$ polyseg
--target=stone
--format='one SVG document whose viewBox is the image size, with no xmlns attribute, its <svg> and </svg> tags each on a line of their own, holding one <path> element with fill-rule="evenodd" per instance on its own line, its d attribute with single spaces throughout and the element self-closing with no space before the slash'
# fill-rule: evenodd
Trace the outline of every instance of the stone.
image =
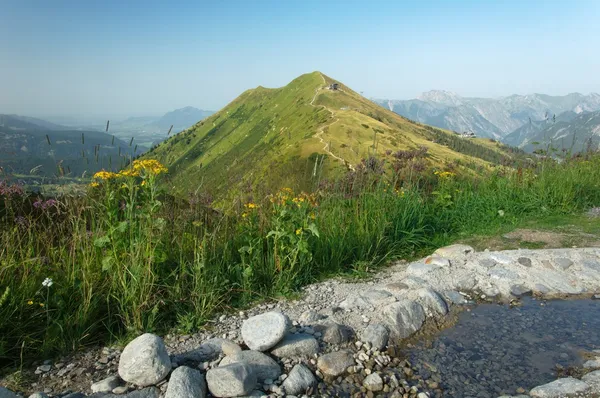
<svg viewBox="0 0 600 398">
<path fill-rule="evenodd" d="M 512 282 L 516 281 L 519 277 L 519 275 L 515 272 L 511 270 L 504 268 L 499 267 L 495 267 L 495 268 L 490 270 L 488 273 L 489 276 L 494 279 L 508 281 L 508 282 Z"/>
<path fill-rule="evenodd" d="M 519 257 L 517 261 L 518 261 L 518 263 L 525 267 L 531 267 L 532 265 L 532 260 L 526 257 Z"/>
<path fill-rule="evenodd" d="M 462 305 L 467 304 L 470 302 L 463 295 L 456 291 L 452 290 L 446 290 L 441 293 L 441 294 L 445 299 L 448 302 L 455 305 Z"/>
<path fill-rule="evenodd" d="M 284 381 L 282 385 L 284 388 L 287 395 L 307 394 L 307 391 L 312 388 L 316 387 L 317 383 L 317 380 L 309 368 L 303 364 L 298 364 L 293 367 L 288 376 Z"/>
<path fill-rule="evenodd" d="M 400 282 L 393 282 L 388 284 L 387 283 L 384 287 L 384 288 L 391 292 L 396 293 L 400 293 L 408 289 L 409 289 L 409 287 L 406 283 Z"/>
<path fill-rule="evenodd" d="M 562 270 L 566 270 L 572 266 L 573 265 L 573 261 L 567 258 L 556 258 L 554 261 L 555 266 L 560 269 Z"/>
<path fill-rule="evenodd" d="M 289 327 L 290 322 L 287 316 L 279 312 L 273 311 L 254 316 L 245 320 L 242 325 L 241 331 L 242 337 L 247 346 L 252 350 L 261 351 L 265 351 L 273 347 L 283 339 Z"/>
<path fill-rule="evenodd" d="M 164 398 L 205 398 L 207 390 L 205 379 L 203 375 L 197 370 L 184 366 L 180 366 L 172 372 Z"/>
<path fill-rule="evenodd" d="M 518 297 L 531 294 L 532 290 L 526 286 L 521 284 L 517 285 L 513 285 L 510 287 L 510 291 L 513 296 Z"/>
<path fill-rule="evenodd" d="M 117 376 L 112 376 L 92 384 L 91 389 L 92 393 L 101 392 L 110 392 L 121 384 L 121 379 Z"/>
<path fill-rule="evenodd" d="M 313 310 L 308 310 L 304 312 L 303 312 L 299 318 L 300 323 L 305 324 L 311 324 L 317 321 L 325 318 L 325 316 Z"/>
<path fill-rule="evenodd" d="M 36 393 L 32 394 L 27 398 L 48 398 L 48 395 L 42 392 L 38 392 Z"/>
<path fill-rule="evenodd" d="M 120 386 L 113 389 L 112 392 L 113 393 L 118 395 L 126 393 L 128 391 L 128 387 L 126 386 Z"/>
<path fill-rule="evenodd" d="M 426 310 L 426 312 L 433 315 L 442 316 L 446 315 L 448 312 L 448 308 L 447 304 L 441 296 L 437 292 L 432 289 L 428 288 L 423 288 L 416 291 L 418 303 Z"/>
<path fill-rule="evenodd" d="M 369 309 L 373 305 L 365 298 L 360 295 L 351 295 L 341 302 L 339 304 L 339 308 L 346 310 L 361 309 Z"/>
<path fill-rule="evenodd" d="M 535 291 L 541 294 L 548 294 L 550 291 L 550 289 L 544 285 L 542 284 L 535 284 Z"/>
<path fill-rule="evenodd" d="M 513 261 L 511 258 L 503 254 L 499 253 L 491 253 L 489 257 L 496 262 L 500 264 L 505 265 L 512 263 Z"/>
<path fill-rule="evenodd" d="M 600 393 L 600 370 L 596 370 L 596 371 L 591 372 L 583 376 L 581 380 L 586 383 L 591 387 L 591 391 L 589 392 L 596 393 Z"/>
<path fill-rule="evenodd" d="M 322 356 L 318 358 L 317 363 L 317 367 L 323 374 L 336 377 L 341 375 L 345 373 L 347 369 L 355 364 L 352 351 L 348 350 L 342 350 L 330 353 Z"/>
<path fill-rule="evenodd" d="M 251 350 L 247 351 L 242 351 L 226 357 L 220 362 L 219 366 L 226 366 L 235 363 L 245 363 L 250 367 L 255 375 L 258 382 L 262 382 L 268 379 L 277 379 L 281 374 L 281 369 L 278 363 L 270 357 L 262 352 L 258 351 Z"/>
<path fill-rule="evenodd" d="M 368 390 L 370 391 L 377 392 L 383 390 L 383 381 L 379 374 L 377 373 L 372 373 L 365 378 L 363 382 L 363 386 Z"/>
<path fill-rule="evenodd" d="M 371 306 L 376 307 L 383 304 L 393 302 L 397 299 L 389 292 L 385 290 L 381 289 L 372 289 L 361 293 L 360 296 L 366 300 Z"/>
<path fill-rule="evenodd" d="M 573 394 L 583 392 L 588 389 L 588 385 L 584 382 L 572 377 L 568 377 L 555 380 L 555 381 L 533 388 L 529 393 L 531 397 L 538 398 L 562 398 L 569 394 Z"/>
<path fill-rule="evenodd" d="M 592 360 L 590 360 L 586 361 L 583 365 L 584 368 L 589 369 L 600 369 L 600 357 L 597 358 Z"/>
<path fill-rule="evenodd" d="M 208 370 L 206 374 L 206 380 L 210 393 L 217 397 L 233 397 L 246 395 L 252 392 L 255 388 L 257 384 L 257 378 L 251 366 L 245 363 L 241 362 L 213 368 Z"/>
<path fill-rule="evenodd" d="M 437 249 L 433 254 L 442 257 L 451 258 L 460 258 L 465 256 L 470 253 L 474 253 L 475 251 L 471 246 L 460 244 L 454 244 Z"/>
<path fill-rule="evenodd" d="M 85 398 L 86 396 L 85 394 L 78 392 L 74 393 L 71 393 L 64 396 L 63 398 Z M 105 395 L 106 394 L 99 393 L 97 394 L 92 394 L 100 397 L 104 397 Z"/>
<path fill-rule="evenodd" d="M 482 267 L 487 268 L 492 268 L 496 266 L 498 264 L 492 259 L 488 258 L 485 258 L 480 260 L 479 259 L 479 263 Z"/>
<path fill-rule="evenodd" d="M 124 398 L 122 397 L 131 398 L 159 398 L 159 390 L 155 387 L 148 387 L 140 390 L 136 390 L 124 395 L 109 394 L 103 393 L 95 393 L 87 397 L 89 398 Z M 81 397 L 85 397 L 83 394 Z M 70 397 L 68 396 L 63 398 Z"/>
<path fill-rule="evenodd" d="M 389 331 L 384 325 L 380 324 L 371 324 L 366 327 L 362 332 L 360 337 L 362 342 L 368 343 L 375 349 L 381 351 L 387 346 L 389 337 Z"/>
<path fill-rule="evenodd" d="M 430 264 L 438 266 L 448 268 L 446 267 L 450 267 L 450 261 L 446 258 L 440 256 L 434 255 L 435 256 L 430 256 L 425 259 L 424 262 L 426 264 Z"/>
<path fill-rule="evenodd" d="M 313 356 L 319 352 L 319 345 L 317 340 L 309 334 L 287 334 L 282 341 L 277 344 L 271 351 L 272 355 L 279 358 L 285 358 L 300 357 Z"/>
<path fill-rule="evenodd" d="M 402 300 L 388 305 L 382 308 L 383 313 L 389 324 L 391 333 L 402 339 L 408 337 L 420 329 L 425 319 L 425 313 L 423 308 L 418 302 L 407 300 Z"/>
<path fill-rule="evenodd" d="M 163 380 L 167 376 L 171 369 L 171 361 L 164 344 L 161 338 L 153 334 L 147 333 L 136 338 L 125 347 L 121 355 L 118 367 L 119 376 L 125 381 L 143 387 L 156 384 Z"/>
<path fill-rule="evenodd" d="M 172 356 L 172 359 L 179 364 L 193 363 L 194 364 L 216 360 L 221 355 L 230 355 L 234 353 L 242 351 L 241 347 L 237 344 L 230 340 L 221 338 L 213 338 L 206 341 L 196 349 L 191 351 Z"/>
<path fill-rule="evenodd" d="M 429 273 L 441 268 L 440 266 L 432 264 L 418 263 L 410 263 L 406 269 L 406 272 L 411 275 L 416 276 L 422 276 Z"/>
<path fill-rule="evenodd" d="M 0 387 L 0 398 L 19 398 L 18 395 L 11 391 L 3 387 Z"/>
<path fill-rule="evenodd" d="M 585 260 L 582 262 L 582 266 L 591 270 L 595 271 L 600 272 L 600 262 L 593 260 Z"/>
<path fill-rule="evenodd" d="M 353 338 L 354 334 L 353 329 L 347 326 L 338 324 L 334 322 L 330 321 L 325 323 L 313 326 L 315 331 L 321 333 L 323 341 L 330 344 L 341 344 L 349 342 Z"/>
</svg>

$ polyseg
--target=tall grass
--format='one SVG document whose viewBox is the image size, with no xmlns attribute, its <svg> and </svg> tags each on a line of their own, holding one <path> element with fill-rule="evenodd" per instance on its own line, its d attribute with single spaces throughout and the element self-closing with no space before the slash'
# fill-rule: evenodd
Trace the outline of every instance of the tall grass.
<svg viewBox="0 0 600 398">
<path fill-rule="evenodd" d="M 0 181 L 0 357 L 5 365 L 22 358 L 35 359 L 143 331 L 163 332 L 174 327 L 186 332 L 198 328 L 216 312 L 269 297 L 290 293 L 303 285 L 334 273 L 360 273 L 396 257 L 418 255 L 461 236 L 533 216 L 577 212 L 600 203 L 600 158 L 597 154 L 556 162 L 549 159 L 525 169 L 498 168 L 478 177 L 460 177 L 448 171 L 425 170 L 409 177 L 374 167 L 358 170 L 347 178 L 309 194 L 283 190 L 258 201 L 240 201 L 225 209 L 213 209 L 207 196 L 196 196 L 185 202 L 159 192 L 157 176 L 165 170 L 150 161 L 139 161 L 119 174 L 98 172 L 86 196 L 65 196 L 52 199 L 32 197 L 16 185 Z"/>
</svg>

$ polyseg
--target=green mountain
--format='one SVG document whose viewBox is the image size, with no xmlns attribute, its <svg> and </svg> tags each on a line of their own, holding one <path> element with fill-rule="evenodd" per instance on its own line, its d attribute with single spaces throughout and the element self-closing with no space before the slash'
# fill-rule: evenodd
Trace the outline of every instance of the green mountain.
<svg viewBox="0 0 600 398">
<path fill-rule="evenodd" d="M 143 156 L 159 160 L 169 168 L 169 186 L 172 192 L 183 194 L 201 189 L 220 195 L 250 186 L 270 190 L 286 186 L 308 190 L 319 178 L 339 176 L 357 167 L 361 160 L 373 156 L 392 161 L 396 152 L 427 147 L 427 162 L 432 166 L 443 166 L 448 163 L 458 161 L 473 168 L 507 160 L 512 156 L 503 145 L 487 139 L 465 139 L 446 131 L 412 122 L 364 98 L 346 86 L 317 71 L 300 76 L 284 87 L 273 89 L 261 87 L 246 91 L 220 111 L 162 143 Z"/>
<path fill-rule="evenodd" d="M 9 115 L 0 115 L 0 167 L 4 173 L 27 175 L 31 174 L 45 176 L 65 175 L 74 176 L 80 176 L 93 173 L 102 169 L 110 169 L 117 170 L 125 164 L 129 158 L 143 152 L 145 148 L 136 147 L 113 136 L 102 132 L 74 130 L 38 119 L 23 116 Z"/>
</svg>

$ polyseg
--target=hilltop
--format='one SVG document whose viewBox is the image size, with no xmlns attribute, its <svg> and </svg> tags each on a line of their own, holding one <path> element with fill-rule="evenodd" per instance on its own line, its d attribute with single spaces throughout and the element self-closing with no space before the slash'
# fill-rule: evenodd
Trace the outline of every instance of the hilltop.
<svg viewBox="0 0 600 398">
<path fill-rule="evenodd" d="M 428 166 L 443 167 L 452 162 L 462 164 L 471 168 L 484 166 L 505 160 L 511 156 L 502 145 L 486 139 L 463 139 L 449 132 L 412 122 L 364 98 L 343 84 L 319 72 L 313 72 L 297 78 L 284 87 L 272 89 L 260 87 L 246 91 L 220 111 L 159 145 L 144 156 L 157 159 L 169 167 L 170 185 L 176 193 L 192 192 L 200 188 L 220 194 L 244 186 L 261 186 L 268 190 L 285 186 L 305 189 L 322 177 L 335 177 L 355 168 L 362 160 L 372 156 L 391 160 L 394 153 L 427 147 Z"/>
</svg>

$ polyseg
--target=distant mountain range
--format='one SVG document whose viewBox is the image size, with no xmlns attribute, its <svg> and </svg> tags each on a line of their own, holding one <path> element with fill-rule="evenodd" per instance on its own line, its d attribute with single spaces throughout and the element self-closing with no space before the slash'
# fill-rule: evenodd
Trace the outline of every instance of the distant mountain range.
<svg viewBox="0 0 600 398">
<path fill-rule="evenodd" d="M 47 176 L 65 175 L 76 176 L 93 173 L 102 169 L 111 170 L 118 170 L 133 156 L 143 152 L 147 149 L 136 144 L 123 141 L 113 135 L 91 130 L 75 130 L 71 127 L 62 126 L 40 119 L 25 116 L 0 114 L 0 167 L 5 173 L 26 175 L 31 174 Z"/>
<path fill-rule="evenodd" d="M 563 121 L 570 116 L 600 110 L 600 95 L 595 93 L 588 95 L 574 93 L 563 96 L 551 96 L 542 94 L 516 95 L 494 99 L 490 98 L 476 98 L 462 97 L 457 94 L 446 91 L 435 90 L 424 93 L 416 99 L 406 100 L 396 100 L 376 99 L 375 102 L 399 114 L 415 121 L 458 132 L 472 132 L 479 136 L 502 140 L 507 137 L 506 143 L 517 146 L 521 145 L 526 136 L 539 132 L 535 126 L 542 127 L 542 122 L 558 120 Z"/>
</svg>

